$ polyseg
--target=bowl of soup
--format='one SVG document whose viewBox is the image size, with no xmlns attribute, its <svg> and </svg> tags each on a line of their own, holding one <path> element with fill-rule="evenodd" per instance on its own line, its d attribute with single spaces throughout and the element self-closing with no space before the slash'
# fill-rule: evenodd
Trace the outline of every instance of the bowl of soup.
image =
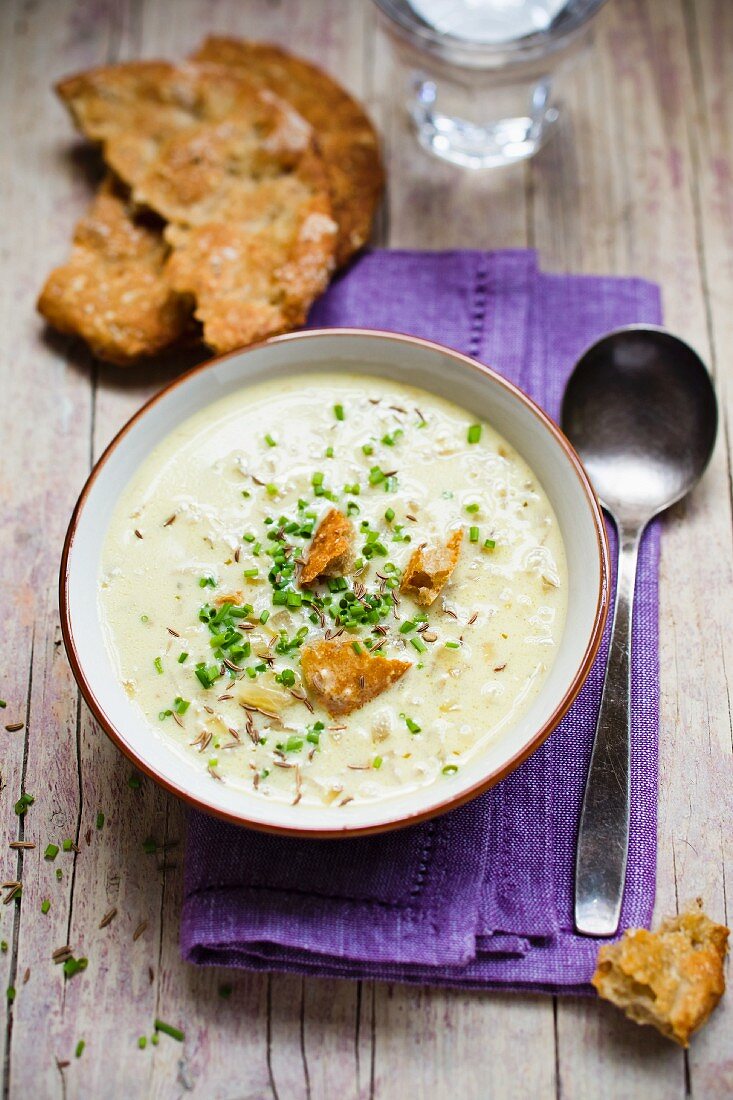
<svg viewBox="0 0 733 1100">
<path fill-rule="evenodd" d="M 422 339 L 362 330 L 317 330 L 279 337 L 195 368 L 155 396 L 117 435 L 93 470 L 72 516 L 60 571 L 62 632 L 75 677 L 96 720 L 136 767 L 196 807 L 244 825 L 295 835 L 351 835 L 406 825 L 450 809 L 485 790 L 519 765 L 556 727 L 582 686 L 597 652 L 608 607 L 608 548 L 600 507 L 576 455 L 556 425 L 522 392 L 479 362 Z"/>
</svg>

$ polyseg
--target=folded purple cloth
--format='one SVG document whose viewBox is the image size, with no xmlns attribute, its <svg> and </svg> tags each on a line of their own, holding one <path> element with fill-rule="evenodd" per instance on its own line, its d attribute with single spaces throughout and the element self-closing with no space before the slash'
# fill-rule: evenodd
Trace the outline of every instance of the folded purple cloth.
<svg viewBox="0 0 733 1100">
<path fill-rule="evenodd" d="M 345 841 L 308 841 L 281 839 L 234 827 L 194 812 L 190 814 L 181 940 L 184 959 L 198 963 L 312 974 L 482 988 L 493 987 L 553 991 L 587 992 L 598 944 L 572 932 L 572 890 L 575 837 L 600 694 L 606 643 L 574 707 L 541 749 L 495 789 L 448 815 L 397 833 Z M 318 302 L 308 322 L 315 327 L 359 326 L 400 331 L 436 340 L 486 362 L 530 394 L 556 418 L 566 380 L 578 353 L 606 330 L 633 322 L 660 322 L 659 289 L 642 280 L 540 274 L 532 251 L 413 253 L 384 251 L 364 255 Z M 649 924 L 655 887 L 658 717 L 658 527 L 651 528 L 641 549 L 634 624 L 631 837 L 621 926 Z"/>
</svg>

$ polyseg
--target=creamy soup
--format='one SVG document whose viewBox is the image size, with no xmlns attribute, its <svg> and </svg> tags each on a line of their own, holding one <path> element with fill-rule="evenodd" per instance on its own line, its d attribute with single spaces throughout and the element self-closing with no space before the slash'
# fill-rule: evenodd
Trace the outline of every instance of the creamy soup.
<svg viewBox="0 0 733 1100">
<path fill-rule="evenodd" d="M 98 594 L 108 647 L 124 688 L 145 717 L 152 737 L 163 737 L 196 767 L 250 797 L 341 807 L 436 783 L 448 785 L 464 763 L 516 721 L 534 698 L 553 662 L 564 626 L 567 587 L 564 549 L 556 518 L 535 474 L 501 436 L 463 409 L 424 391 L 367 376 L 309 375 L 245 388 L 199 412 L 163 440 L 143 464 L 115 507 L 105 541 Z"/>
</svg>

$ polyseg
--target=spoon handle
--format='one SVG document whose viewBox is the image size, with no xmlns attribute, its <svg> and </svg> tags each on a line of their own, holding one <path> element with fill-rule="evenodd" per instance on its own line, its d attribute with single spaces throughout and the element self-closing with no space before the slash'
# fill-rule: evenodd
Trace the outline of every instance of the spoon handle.
<svg viewBox="0 0 733 1100">
<path fill-rule="evenodd" d="M 580 821 L 575 870 L 575 926 L 579 933 L 595 936 L 611 936 L 617 931 L 623 895 L 628 848 L 630 805 L 630 678 L 633 606 L 638 552 L 641 528 L 627 531 L 619 524 L 619 551 L 615 606 L 606 672 Z"/>
</svg>

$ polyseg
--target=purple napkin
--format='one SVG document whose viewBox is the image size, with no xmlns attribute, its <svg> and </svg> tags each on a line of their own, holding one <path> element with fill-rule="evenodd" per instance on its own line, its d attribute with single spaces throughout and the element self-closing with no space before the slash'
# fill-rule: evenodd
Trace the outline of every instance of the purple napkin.
<svg viewBox="0 0 733 1100">
<path fill-rule="evenodd" d="M 606 643 L 574 707 L 540 750 L 495 789 L 448 815 L 397 833 L 346 841 L 308 841 L 281 839 L 234 827 L 195 812 L 190 814 L 181 940 L 184 959 L 198 963 L 312 974 L 469 987 L 585 992 L 599 943 L 573 934 L 572 891 L 575 838 L 600 694 Z M 433 339 L 486 362 L 533 396 L 555 418 L 565 383 L 577 355 L 608 329 L 635 322 L 660 322 L 659 289 L 642 280 L 548 275 L 538 272 L 535 254 L 526 251 L 425 253 L 386 251 L 364 255 L 320 300 L 310 316 L 310 326 L 357 326 L 394 330 Z M 644 539 L 640 557 L 634 626 L 631 838 L 621 927 L 649 924 L 655 889 L 658 717 L 657 526 Z"/>
</svg>

